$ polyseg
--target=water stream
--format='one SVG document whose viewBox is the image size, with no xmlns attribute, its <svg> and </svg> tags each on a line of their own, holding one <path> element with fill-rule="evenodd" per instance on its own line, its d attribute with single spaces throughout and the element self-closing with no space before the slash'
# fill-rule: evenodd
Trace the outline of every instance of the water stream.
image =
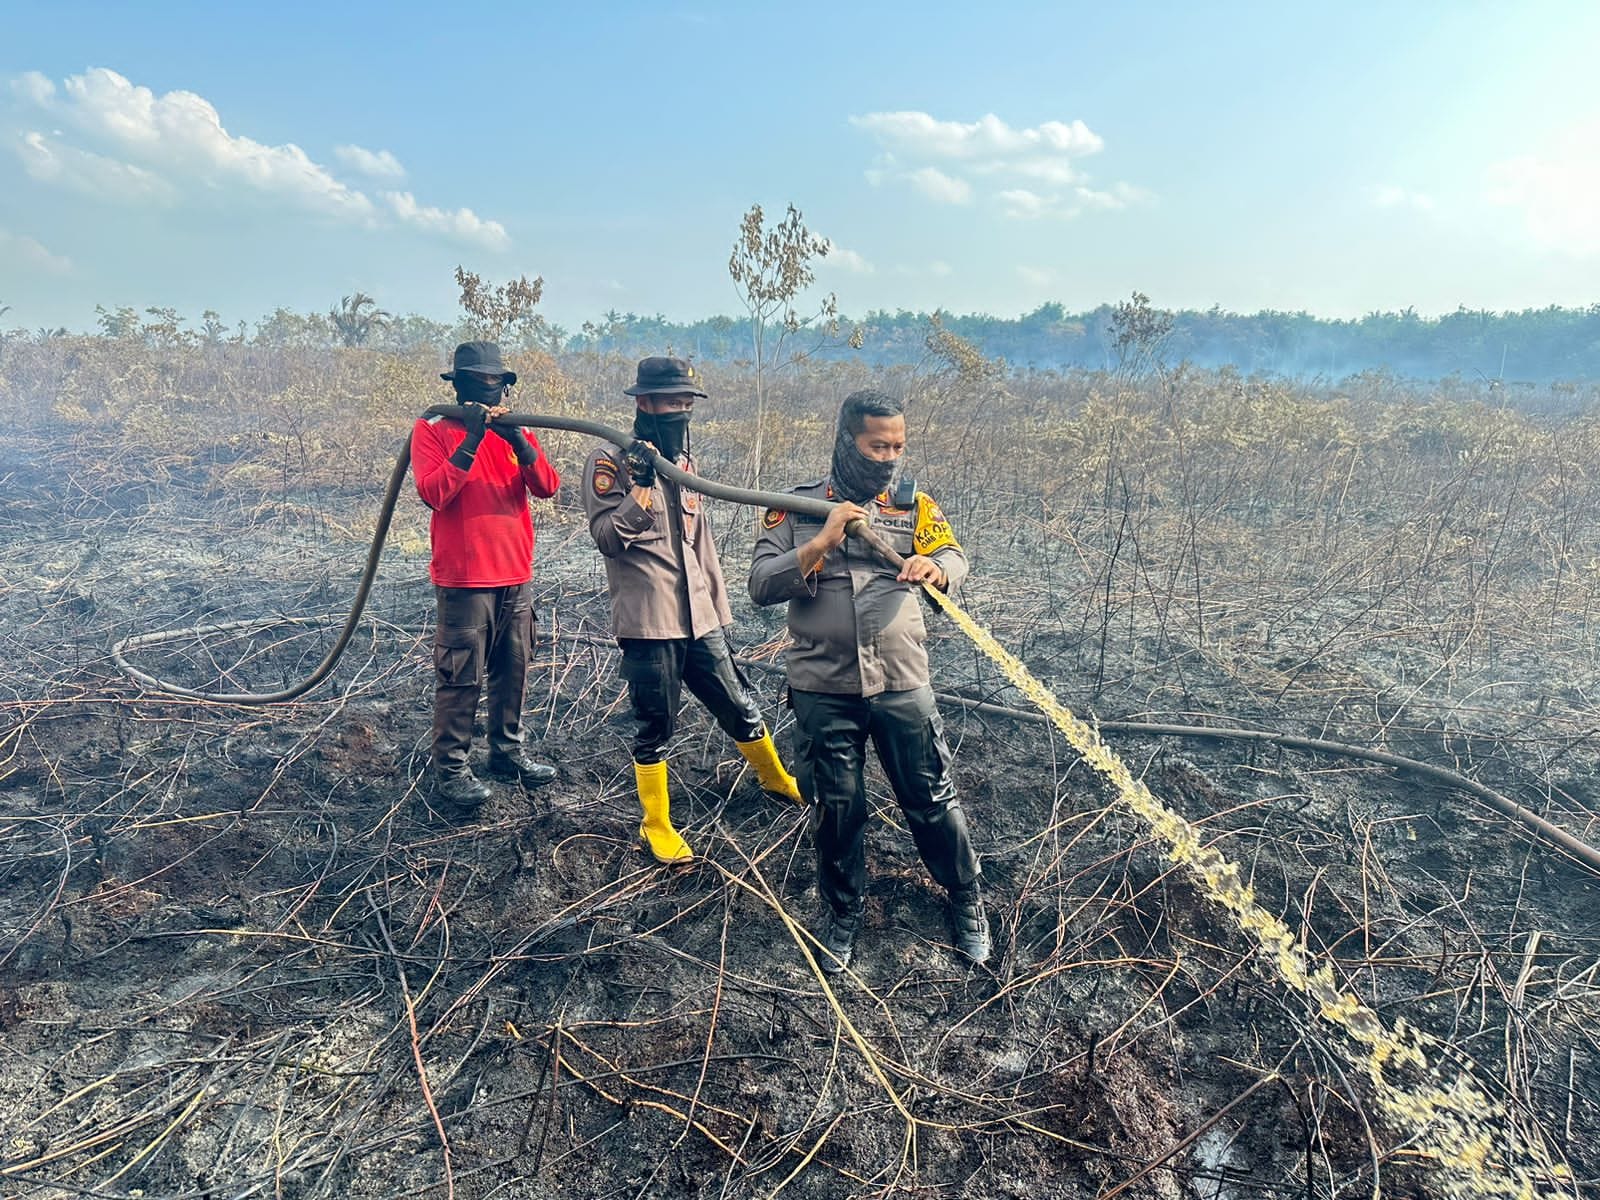
<svg viewBox="0 0 1600 1200">
<path fill-rule="evenodd" d="M 924 591 L 1005 674 L 1012 684 L 1052 721 L 1082 758 L 1112 785 L 1122 805 L 1144 823 L 1169 859 L 1186 869 L 1207 896 L 1226 911 L 1241 933 L 1253 944 L 1258 959 L 1288 988 L 1309 998 L 1321 1019 L 1338 1031 L 1340 1052 L 1371 1082 L 1378 1105 L 1392 1130 L 1406 1139 L 1410 1155 L 1431 1162 L 1445 1196 L 1577 1200 L 1569 1168 L 1553 1161 L 1541 1138 L 1530 1137 L 1501 1103 L 1489 1096 L 1474 1076 L 1471 1063 L 1438 1039 L 1398 1018 L 1391 1028 L 1357 996 L 1339 987 L 1332 963 L 1317 963 L 1281 918 L 1258 904 L 1236 865 L 1213 846 L 1205 845 L 1197 827 L 1161 802 L 1101 739 L 1098 730 L 1072 713 L 981 625 L 939 590 L 925 586 Z"/>
</svg>

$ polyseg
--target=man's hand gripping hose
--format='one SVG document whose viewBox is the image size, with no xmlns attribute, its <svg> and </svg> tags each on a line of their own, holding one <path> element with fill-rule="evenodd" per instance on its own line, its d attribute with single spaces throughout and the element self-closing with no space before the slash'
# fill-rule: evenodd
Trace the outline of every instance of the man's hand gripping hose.
<svg viewBox="0 0 1600 1200">
<path fill-rule="evenodd" d="M 136 681 L 163 693 L 209 701 L 252 706 L 289 702 L 307 693 L 328 677 L 352 640 L 372 587 L 399 494 L 410 465 L 410 436 L 398 451 L 381 503 L 373 537 L 349 615 L 327 657 L 303 680 L 281 691 L 268 693 L 220 693 L 187 688 L 139 670 L 127 658 L 129 652 L 185 636 L 244 631 L 292 623 L 310 623 L 321 618 L 279 617 L 229 622 L 130 637 L 113 645 L 112 656 L 117 666 Z M 1600 874 L 1600 850 L 1481 783 L 1444 768 L 1360 747 L 1304 739 L 1265 731 L 1237 731 L 1203 727 L 1155 726 L 1127 722 L 1115 724 L 1124 731 L 1169 736 L 1208 738 L 1239 736 L 1286 746 L 1380 762 L 1478 796 L 1543 840 Z M 826 518 L 835 504 L 819 499 L 733 487 L 682 470 L 651 450 L 656 471 L 666 478 L 710 497 Z M 589 435 L 626 449 L 635 448 L 634 436 L 600 423 L 577 418 L 509 413 L 493 420 L 488 427 L 549 429 Z M 862 521 L 856 519 L 846 528 L 900 570 L 906 561 Z M 423 415 L 461 419 L 461 405 L 431 406 Z"/>
</svg>

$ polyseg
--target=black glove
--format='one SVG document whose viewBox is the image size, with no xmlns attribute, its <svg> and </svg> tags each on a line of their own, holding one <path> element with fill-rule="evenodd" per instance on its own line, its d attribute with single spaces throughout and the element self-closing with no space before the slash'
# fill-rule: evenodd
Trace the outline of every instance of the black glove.
<svg viewBox="0 0 1600 1200">
<path fill-rule="evenodd" d="M 539 448 L 530 438 L 521 426 L 496 424 L 493 427 L 511 446 L 519 464 L 523 466 L 533 466 L 538 462 Z"/>
<path fill-rule="evenodd" d="M 482 440 L 488 424 L 488 410 L 481 405 L 474 403 L 460 404 L 461 415 L 459 419 L 466 428 L 466 436 L 450 458 L 450 462 L 461 470 L 470 470 L 477 450 Z"/>
<path fill-rule="evenodd" d="M 630 446 L 626 455 L 626 464 L 632 481 L 635 486 L 650 488 L 655 484 L 656 472 L 652 448 L 649 443 L 642 440 L 635 440 Z"/>
</svg>

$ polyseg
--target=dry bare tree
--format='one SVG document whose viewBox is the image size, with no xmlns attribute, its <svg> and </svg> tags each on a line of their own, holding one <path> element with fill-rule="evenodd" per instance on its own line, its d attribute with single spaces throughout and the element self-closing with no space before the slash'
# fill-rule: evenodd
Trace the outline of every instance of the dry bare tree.
<svg viewBox="0 0 1600 1200">
<path fill-rule="evenodd" d="M 501 342 L 510 334 L 519 336 L 522 340 L 542 343 L 547 340 L 548 326 L 534 310 L 542 297 L 543 279 L 538 276 L 531 281 L 524 275 L 497 287 L 487 282 L 480 276 L 457 265 L 455 278 L 460 290 L 460 304 L 473 334 L 485 340 Z"/>
<path fill-rule="evenodd" d="M 791 204 L 784 219 L 768 229 L 761 204 L 754 204 L 744 215 L 727 267 L 752 321 L 756 415 L 750 458 L 751 487 L 761 488 L 768 376 L 773 365 L 782 365 L 786 341 L 803 328 L 821 321 L 832 333 L 837 327 L 837 303 L 833 293 L 826 295 L 815 314 L 804 318 L 796 308 L 797 297 L 814 282 L 813 262 L 828 255 L 831 243 L 807 229 L 800 212 Z"/>
</svg>

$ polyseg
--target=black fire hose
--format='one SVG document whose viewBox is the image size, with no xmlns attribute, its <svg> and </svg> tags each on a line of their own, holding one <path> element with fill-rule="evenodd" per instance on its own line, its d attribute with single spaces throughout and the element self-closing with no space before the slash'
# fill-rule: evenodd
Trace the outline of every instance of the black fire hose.
<svg viewBox="0 0 1600 1200">
<path fill-rule="evenodd" d="M 1454 771 L 1380 751 L 1265 731 L 1105 722 L 1101 729 L 1191 738 L 1237 738 L 1379 762 L 1465 791 L 1495 807 L 1539 838 L 1600 874 L 1600 849 L 1582 841 L 1500 793 Z M 371 590 L 402 485 L 410 465 L 410 436 L 397 455 L 384 495 L 372 541 L 352 607 L 336 643 L 312 673 L 292 687 L 274 693 L 216 693 L 187 688 L 153 676 L 134 667 L 126 658 L 126 652 L 171 639 L 171 632 L 135 636 L 118 642 L 112 649 L 114 663 L 135 680 L 163 693 L 221 703 L 260 705 L 288 702 L 312 690 L 332 672 L 354 635 Z M 653 453 L 656 471 L 676 483 L 713 498 L 826 518 L 836 505 L 825 500 L 734 487 L 691 474 Z M 574 432 L 592 436 L 624 448 L 632 446 L 634 437 L 603 424 L 578 418 L 511 414 L 491 422 L 489 426 L 518 426 Z M 262 628 L 289 623 L 304 623 L 313 618 L 277 618 L 219 623 L 189 631 L 197 634 Z M 898 567 L 904 560 L 879 536 L 858 519 L 847 527 L 850 533 L 867 541 L 876 552 Z M 1038 715 L 955 698 L 955 702 L 1028 720 L 1040 720 Z M 457 404 L 430 407 L 423 416 L 461 417 Z"/>
<path fill-rule="evenodd" d="M 376 527 L 350 613 L 333 647 L 309 676 L 289 688 L 269 693 L 218 693 L 189 688 L 155 677 L 131 665 L 126 653 L 171 638 L 168 632 L 126 638 L 112 647 L 112 657 L 117 666 L 135 680 L 151 688 L 172 695 L 230 704 L 265 705 L 288 702 L 306 694 L 328 677 L 352 640 L 371 592 L 392 519 L 412 458 L 409 435 L 396 457 L 379 511 Z M 713 498 L 826 518 L 836 505 L 828 500 L 740 488 L 715 482 L 685 471 L 652 451 L 656 471 L 667 479 Z M 510 413 L 491 422 L 490 427 L 530 427 L 586 434 L 625 448 L 634 444 L 633 436 L 601 423 L 577 418 Z M 904 561 L 889 544 L 859 519 L 847 526 L 850 533 L 868 542 L 878 554 L 899 568 Z M 308 619 L 276 617 L 211 625 L 195 632 L 211 633 L 262 628 L 289 623 L 303 623 Z M 451 404 L 431 406 L 423 415 L 461 419 L 461 406 Z"/>
</svg>

